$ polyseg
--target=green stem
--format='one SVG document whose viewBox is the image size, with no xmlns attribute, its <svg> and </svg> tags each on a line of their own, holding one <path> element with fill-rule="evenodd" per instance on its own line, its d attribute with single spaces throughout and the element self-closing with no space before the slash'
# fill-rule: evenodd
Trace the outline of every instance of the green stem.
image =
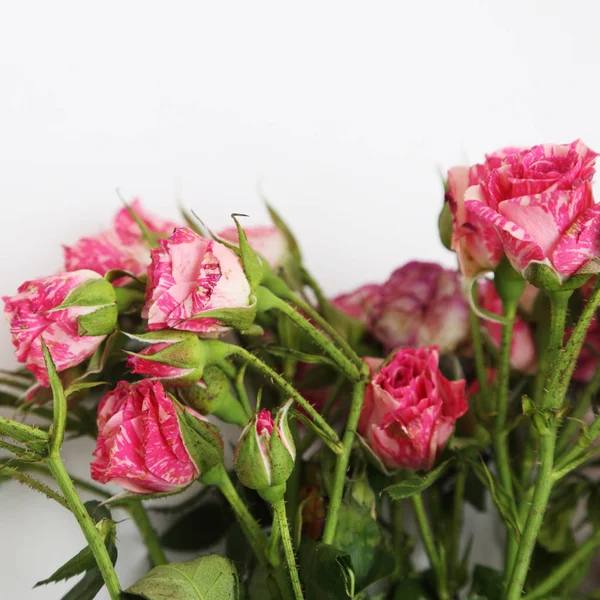
<svg viewBox="0 0 600 600">
<path fill-rule="evenodd" d="M 464 505 L 464 499 L 466 484 L 467 472 L 465 466 L 459 466 L 455 481 L 452 526 L 452 532 L 451 536 L 452 544 L 451 555 L 449 556 L 450 564 L 447 572 L 452 573 L 457 573 L 460 565 L 460 544 Z"/>
<path fill-rule="evenodd" d="M 279 550 L 281 537 L 281 533 L 276 512 L 274 512 L 273 515 L 272 525 L 267 553 L 269 562 L 275 567 L 280 566 L 280 559 Z"/>
<path fill-rule="evenodd" d="M 238 370 L 233 381 L 236 394 L 250 421 L 254 413 L 251 406 L 248 395 L 244 380 L 245 378 L 246 365 L 242 365 Z"/>
<path fill-rule="evenodd" d="M 265 288 L 259 288 L 261 295 L 259 303 L 262 302 L 265 307 L 276 309 L 288 317 L 301 329 L 310 336 L 313 340 L 324 352 L 330 356 L 340 370 L 352 381 L 357 381 L 360 377 L 360 368 L 355 365 L 322 331 L 314 326 L 293 307 L 285 301 L 281 299 Z"/>
<path fill-rule="evenodd" d="M 287 397 L 292 399 L 303 408 L 311 420 L 311 424 L 317 433 L 336 454 L 342 451 L 339 438 L 337 434 L 307 400 L 290 384 L 279 374 L 263 362 L 257 357 L 245 349 L 239 346 L 231 346 L 231 352 L 242 358 L 251 366 L 273 381 L 286 395 Z"/>
<path fill-rule="evenodd" d="M 146 511 L 141 501 L 134 500 L 130 503 L 128 508 L 133 519 L 141 534 L 150 556 L 154 567 L 166 564 L 168 561 L 161 546 L 158 538 Z"/>
<path fill-rule="evenodd" d="M 324 331 L 328 334 L 331 338 L 345 353 L 350 360 L 360 369 L 362 364 L 362 359 L 356 353 L 342 335 L 316 310 L 308 303 L 301 299 L 294 294 L 290 299 L 293 303 L 305 313 Z"/>
<path fill-rule="evenodd" d="M 586 450 L 582 450 L 573 457 L 566 461 L 563 461 L 560 465 L 556 465 L 553 475 L 554 480 L 557 481 L 576 468 L 600 452 L 600 446 L 594 446 Z"/>
<path fill-rule="evenodd" d="M 284 553 L 294 593 L 296 600 L 303 600 L 304 598 L 296 564 L 294 550 L 292 543 L 289 526 L 286 513 L 285 503 L 282 499 L 273 503 L 273 507 L 276 515 L 279 526 Z"/>
<path fill-rule="evenodd" d="M 65 508 L 69 510 L 70 508 L 65 498 L 52 489 L 36 479 L 14 468 L 6 466 L 0 467 L 0 478 L 5 476 L 20 482 L 41 493 L 53 500 L 57 502 Z"/>
<path fill-rule="evenodd" d="M 268 540 L 266 535 L 258 523 L 251 514 L 234 487 L 229 476 L 223 467 L 220 477 L 216 484 L 227 500 L 232 508 L 240 525 L 246 536 L 257 558 L 262 565 L 267 565 L 267 554 Z"/>
<path fill-rule="evenodd" d="M 576 550 L 559 567 L 553 568 L 547 578 L 542 581 L 534 590 L 525 596 L 523 600 L 542 600 L 549 597 L 549 593 L 553 590 L 578 567 L 579 563 L 583 561 L 591 555 L 600 545 L 600 531 L 596 531 Z"/>
<path fill-rule="evenodd" d="M 394 551 L 394 555 L 396 562 L 396 566 L 392 576 L 393 580 L 398 580 L 403 576 L 404 570 L 403 558 L 404 552 L 404 543 L 403 512 L 403 500 L 398 500 L 396 501 L 391 501 L 391 511 L 392 521 L 391 525 L 392 531 L 392 539 Z"/>
<path fill-rule="evenodd" d="M 518 300 L 508 300 L 503 301 L 503 314 L 509 321 L 502 325 L 501 340 L 498 359 L 498 365 L 496 377 L 496 414 L 493 427 L 492 438 L 499 478 L 502 485 L 509 497 L 514 501 L 514 494 L 511 469 L 508 449 L 506 419 L 507 421 L 510 372 L 510 360 L 512 345 L 512 337 L 514 322 Z M 506 524 L 507 538 L 505 561 L 507 572 L 510 572 L 517 550 L 517 545 L 513 530 Z"/>
<path fill-rule="evenodd" d="M 59 456 L 53 454 L 46 460 L 51 473 L 59 486 L 71 510 L 75 516 L 94 556 L 108 590 L 111 600 L 119 600 L 121 592 L 120 585 L 111 560 L 103 540 L 93 521 L 76 491 L 74 485 Z"/>
<path fill-rule="evenodd" d="M 553 485 L 553 464 L 556 436 L 556 428 L 552 428 L 545 432 L 540 434 L 540 465 L 531 506 L 528 515 L 519 545 L 515 563 L 507 593 L 507 600 L 516 600 L 520 599 L 531 559 Z"/>
<path fill-rule="evenodd" d="M 330 501 L 323 537 L 323 542 L 329 544 L 333 543 L 335 535 L 350 456 L 363 404 L 366 385 L 366 373 L 363 379 L 355 384 L 347 423 L 343 438 L 343 451 L 337 457 Z"/>
<path fill-rule="evenodd" d="M 412 504 L 424 547 L 429 559 L 431 567 L 435 574 L 437 583 L 438 593 L 440 600 L 449 600 L 450 598 L 446 585 L 446 582 L 441 573 L 439 555 L 435 546 L 434 538 L 429 523 L 421 495 L 422 494 L 418 493 L 411 496 Z"/>
<path fill-rule="evenodd" d="M 490 400 L 489 399 L 488 378 L 485 366 L 484 349 L 482 337 L 480 320 L 476 313 L 471 308 L 470 314 L 471 338 L 472 336 L 475 367 L 477 376 L 482 396 L 484 399 L 484 404 L 488 412 L 491 412 Z"/>
</svg>

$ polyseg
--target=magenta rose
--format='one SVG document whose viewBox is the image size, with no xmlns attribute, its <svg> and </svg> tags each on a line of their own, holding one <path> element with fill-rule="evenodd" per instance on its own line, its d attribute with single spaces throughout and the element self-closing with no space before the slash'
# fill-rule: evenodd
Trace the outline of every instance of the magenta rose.
<svg viewBox="0 0 600 600">
<path fill-rule="evenodd" d="M 596 154 L 579 140 L 570 144 L 559 145 L 545 144 L 504 157 L 499 166 L 495 166 L 483 180 L 467 189 L 464 196 L 468 219 L 473 218 L 494 227 L 499 236 L 505 253 L 514 268 L 524 274 L 529 266 L 536 263 L 548 266 L 563 280 L 582 270 L 597 271 L 592 263 L 600 257 L 600 206 L 595 204 L 591 188 Z"/>
<path fill-rule="evenodd" d="M 167 328 L 191 331 L 215 336 L 231 329 L 215 318 L 201 316 L 206 312 L 218 309 L 246 308 L 251 305 L 251 289 L 240 261 L 235 253 L 220 243 L 205 239 L 188 228 L 178 228 L 169 239 L 159 241 L 159 247 L 152 250 L 152 261 L 148 269 L 148 285 L 143 316 L 148 319 L 148 329 L 152 331 Z"/>
<path fill-rule="evenodd" d="M 134 384 L 123 381 L 119 382 L 114 390 L 104 396 L 98 407 L 98 438 L 91 469 L 92 478 L 103 483 L 113 482 L 130 491 L 137 493 L 167 492 L 183 488 L 195 480 L 200 474 L 184 444 L 175 407 L 159 381 L 143 380 Z M 190 409 L 186 409 L 200 420 L 204 418 Z"/>
<path fill-rule="evenodd" d="M 150 248 L 140 228 L 125 206 L 117 212 L 112 228 L 93 236 L 81 238 L 74 246 L 64 248 L 66 270 L 90 269 L 102 275 L 114 269 L 127 271 L 137 276 L 144 274 L 150 261 Z M 144 210 L 140 201 L 137 199 L 132 202 L 131 208 L 144 224 L 149 232 L 162 236 L 169 236 L 178 225 L 169 221 L 158 218 Z"/>
<path fill-rule="evenodd" d="M 448 191 L 447 196 L 453 221 L 451 247 L 456 252 L 462 273 L 469 278 L 474 276 L 481 272 L 494 270 L 498 265 L 504 254 L 502 243 L 494 226 L 478 216 L 467 211 L 465 203 L 465 193 L 467 189 L 484 181 L 488 178 L 491 170 L 499 167 L 506 156 L 520 152 L 519 148 L 505 148 L 485 156 L 485 162 L 468 167 L 459 166 L 451 168 L 448 172 Z"/>
<path fill-rule="evenodd" d="M 25 365 L 43 386 L 49 386 L 48 376 L 42 352 L 42 339 L 46 344 L 58 372 L 80 364 L 92 355 L 109 333 L 113 331 L 116 325 L 117 314 L 115 293 L 111 285 L 95 272 L 88 270 L 79 270 L 25 282 L 19 287 L 16 296 L 3 297 L 6 317 L 9 323 L 17 360 Z"/>
<path fill-rule="evenodd" d="M 413 261 L 396 270 L 381 287 L 377 301 L 370 307 L 368 325 L 374 336 L 390 350 L 401 346 L 414 347 L 438 345 L 443 353 L 454 351 L 458 346 L 467 340 L 469 333 L 469 308 L 464 298 L 458 271 L 445 269 L 438 264 Z"/>
<path fill-rule="evenodd" d="M 430 470 L 450 437 L 457 419 L 464 415 L 468 407 L 465 395 L 465 380 L 450 381 L 441 374 L 438 366 L 440 353 L 437 347 L 411 349 L 399 349 L 385 365 L 381 359 L 366 359 L 372 374 L 366 392 L 358 429 L 360 434 L 385 467 L 391 470 L 406 469 L 414 471 Z"/>
<path fill-rule="evenodd" d="M 252 226 L 244 229 L 248 242 L 252 249 L 266 260 L 272 268 L 276 268 L 284 264 L 289 254 L 287 243 L 285 238 L 279 229 L 273 226 Z M 222 238 L 236 244 L 239 242 L 237 227 L 231 227 L 225 229 L 218 233 L 218 237 Z"/>
<path fill-rule="evenodd" d="M 534 334 L 529 324 L 522 318 L 517 316 L 514 322 L 510 359 L 512 367 L 518 370 L 529 373 L 535 370 L 536 352 Z M 478 282 L 479 305 L 483 309 L 501 316 L 503 312 L 502 301 L 498 295 L 492 281 L 483 279 Z M 484 331 L 493 345 L 496 349 L 500 348 L 502 328 L 501 324 L 484 319 L 480 321 Z"/>
</svg>

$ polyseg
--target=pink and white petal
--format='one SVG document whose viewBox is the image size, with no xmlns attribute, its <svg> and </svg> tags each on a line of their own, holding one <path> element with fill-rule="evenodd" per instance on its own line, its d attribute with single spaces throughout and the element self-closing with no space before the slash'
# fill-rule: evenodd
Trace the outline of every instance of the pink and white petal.
<svg viewBox="0 0 600 600">
<path fill-rule="evenodd" d="M 227 307 L 245 307 L 250 305 L 249 299 L 251 291 L 250 286 L 245 274 L 239 258 L 230 250 L 223 245 L 215 242 L 213 248 L 213 253 L 219 261 L 221 276 L 212 292 L 210 304 L 208 308 L 213 309 Z"/>
<path fill-rule="evenodd" d="M 565 233 L 559 241 L 552 255 L 552 263 L 559 274 L 566 276 L 571 276 L 589 262 L 600 258 L 600 204 L 596 204 L 585 212 Z"/>
</svg>

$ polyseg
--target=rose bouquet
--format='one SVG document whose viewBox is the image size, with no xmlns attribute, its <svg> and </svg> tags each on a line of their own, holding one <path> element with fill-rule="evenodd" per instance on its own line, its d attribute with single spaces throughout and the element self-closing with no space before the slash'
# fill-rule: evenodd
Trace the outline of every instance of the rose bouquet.
<svg viewBox="0 0 600 600">
<path fill-rule="evenodd" d="M 329 300 L 304 265 L 299 245 L 280 216 L 269 208 L 274 225 L 243 228 L 239 215 L 233 215 L 235 226 L 216 234 L 187 212 L 177 224 L 147 214 L 138 200 L 122 208 L 110 229 L 65 249 L 64 271 L 25 284 L 3 301 L 21 371 L 0 373 L 2 405 L 10 408 L 0 420 L 0 479 L 21 481 L 72 512 L 88 544 L 63 566 L 49 564 L 43 585 L 82 575 L 65 599 L 92 599 L 105 585 L 109 598 L 355 600 L 598 598 L 598 591 L 581 591 L 600 542 L 600 483 L 593 470 L 597 460 L 600 329 L 596 316 L 600 300 L 600 211 L 591 191 L 596 154 L 579 141 L 570 144 L 504 149 L 487 156 L 482 164 L 450 169 L 439 223 L 442 242 L 458 256 L 459 271 L 417 261 L 399 268 L 386 280 Z M 116 576 L 118 511 L 125 511 L 138 527 L 149 556 L 148 574 L 125 590 Z M 498 525 L 501 565 L 483 554 L 472 556 L 464 525 L 467 504 Z M 68 474 L 62 456 L 69 438 L 90 435 L 97 445 L 90 459 L 91 482 Z M 160 534 L 153 523 L 154 510 L 168 510 L 174 521 Z M 170 550 L 188 550 L 190 561 L 169 561 Z M 229 442 L 236 447 L 231 461 L 225 451 Z"/>
</svg>

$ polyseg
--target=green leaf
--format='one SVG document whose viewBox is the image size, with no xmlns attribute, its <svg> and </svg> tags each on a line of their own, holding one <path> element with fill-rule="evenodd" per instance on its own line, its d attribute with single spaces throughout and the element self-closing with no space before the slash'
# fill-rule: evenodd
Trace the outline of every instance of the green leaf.
<svg viewBox="0 0 600 600">
<path fill-rule="evenodd" d="M 406 579 L 398 584 L 395 589 L 393 600 L 433 600 L 434 597 L 430 594 L 428 589 L 419 579 Z"/>
<path fill-rule="evenodd" d="M 472 583 L 470 592 L 471 598 L 475 595 L 479 595 L 488 600 L 502 600 L 504 596 L 503 576 L 501 572 L 486 566 L 480 565 L 476 565 L 474 569 Z"/>
<path fill-rule="evenodd" d="M 95 568 L 88 570 L 83 578 L 68 592 L 63 596 L 62 600 L 91 600 L 96 597 L 96 596 L 104 586 L 104 581 L 100 571 L 96 566 Z"/>
<path fill-rule="evenodd" d="M 505 522 L 513 530 L 518 540 L 522 536 L 514 503 L 499 481 L 495 480 L 491 474 L 485 463 L 471 459 L 469 463 L 477 476 L 490 492 L 493 501 Z"/>
<path fill-rule="evenodd" d="M 409 475 L 402 481 L 384 489 L 390 495 L 393 500 L 400 500 L 409 498 L 416 494 L 421 493 L 435 483 L 444 473 L 450 465 L 450 459 L 439 465 L 433 470 L 423 476 L 413 474 Z"/>
<path fill-rule="evenodd" d="M 211 554 L 185 563 L 172 563 L 155 567 L 142 579 L 126 590 L 127 593 L 137 595 L 149 600 L 237 600 L 240 595 L 240 585 L 236 568 L 232 561 L 222 556 Z"/>
<path fill-rule="evenodd" d="M 109 382 L 97 381 L 95 382 L 83 382 L 75 383 L 69 386 L 65 391 L 65 395 L 67 398 L 73 394 L 79 391 L 91 389 L 100 386 L 105 385 L 109 385 Z"/>
<path fill-rule="evenodd" d="M 37 582 L 34 587 L 36 587 L 60 581 L 66 580 L 72 577 L 94 568 L 96 564 L 95 561 L 94 556 L 89 546 L 87 546 L 54 572 L 51 576 L 44 580 Z"/>
<path fill-rule="evenodd" d="M 305 587 L 305 600 L 344 600 L 353 598 L 355 591 L 355 579 L 350 556 L 346 553 L 329 544 L 317 543 L 305 537 L 302 543 L 299 554 L 300 578 Z"/>
<path fill-rule="evenodd" d="M 382 533 L 370 510 L 367 506 L 353 502 L 349 504 L 343 504 L 340 508 L 338 526 L 333 544 L 350 556 L 356 580 L 356 591 L 358 592 L 366 588 L 375 582 L 386 577 L 392 573 L 395 567 L 395 560 L 388 540 Z"/>
<path fill-rule="evenodd" d="M 183 551 L 196 551 L 210 548 L 223 539 L 229 530 L 234 520 L 234 516 L 228 504 L 219 496 L 205 502 L 175 522 L 161 537 L 161 543 L 165 548 Z"/>
</svg>

